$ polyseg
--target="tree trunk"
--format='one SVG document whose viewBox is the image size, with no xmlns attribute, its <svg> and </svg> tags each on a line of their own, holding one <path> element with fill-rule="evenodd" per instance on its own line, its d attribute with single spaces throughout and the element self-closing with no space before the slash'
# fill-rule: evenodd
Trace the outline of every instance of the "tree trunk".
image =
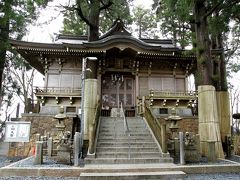
<svg viewBox="0 0 240 180">
<path fill-rule="evenodd" d="M 222 49 L 222 51 L 220 57 L 220 62 L 219 64 L 220 68 L 219 66 L 220 72 L 220 89 L 218 90 L 223 91 L 228 91 L 227 82 L 226 68 L 226 64 L 224 52 L 223 45 L 223 38 L 222 36 L 224 35 L 220 34 L 217 37 L 217 45 L 218 49 Z"/>
<path fill-rule="evenodd" d="M 198 85 L 213 85 L 212 76 L 213 78 L 213 62 L 211 56 L 210 47 L 210 43 L 208 30 L 207 17 L 205 17 L 207 10 L 204 3 L 206 1 L 198 0 L 197 0 L 195 4 L 194 10 L 195 10 L 195 23 L 196 36 L 197 48 L 196 52 L 197 56 L 197 75 L 196 80 Z"/>
<path fill-rule="evenodd" d="M 3 79 L 4 67 L 6 59 L 6 54 L 8 45 L 9 33 L 9 18 L 10 12 L 9 14 L 11 7 L 11 1 L 6 1 L 3 10 L 4 15 L 1 19 L 0 26 L 1 27 L 0 32 L 0 66 L 0 95 L 2 92 L 2 87 Z M 2 100 L 0 97 L 0 107 L 1 109 Z M 2 98 L 2 95 L 1 96 Z"/>
<path fill-rule="evenodd" d="M 100 1 L 98 0 L 93 0 L 91 4 L 91 7 L 90 7 L 88 19 L 90 23 L 88 36 L 88 40 L 91 41 L 95 41 L 99 39 L 99 23 L 100 7 Z"/>
</svg>

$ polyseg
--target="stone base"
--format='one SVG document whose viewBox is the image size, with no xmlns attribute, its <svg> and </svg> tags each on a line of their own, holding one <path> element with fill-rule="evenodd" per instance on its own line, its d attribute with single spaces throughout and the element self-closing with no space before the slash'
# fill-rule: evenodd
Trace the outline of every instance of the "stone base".
<svg viewBox="0 0 240 180">
<path fill-rule="evenodd" d="M 58 146 L 57 149 L 57 156 L 56 158 L 57 162 L 64 164 L 71 164 L 71 154 L 68 148 L 62 146 Z"/>
<path fill-rule="evenodd" d="M 185 149 L 185 160 L 188 164 L 188 162 L 192 163 L 199 162 L 201 157 L 201 156 L 198 150 L 194 149 Z"/>
</svg>

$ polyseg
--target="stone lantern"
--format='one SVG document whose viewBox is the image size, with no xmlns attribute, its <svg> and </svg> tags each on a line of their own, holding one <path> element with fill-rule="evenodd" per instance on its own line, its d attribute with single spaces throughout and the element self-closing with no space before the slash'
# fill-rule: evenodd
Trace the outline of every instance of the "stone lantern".
<svg viewBox="0 0 240 180">
<path fill-rule="evenodd" d="M 168 152 L 169 150 L 170 154 L 174 154 L 174 157 L 177 157 L 179 153 L 179 144 L 178 131 L 179 133 L 178 129 L 179 129 L 178 121 L 182 119 L 181 117 L 177 115 L 176 110 L 177 109 L 173 108 L 172 107 L 171 112 L 167 118 L 165 118 L 165 121 L 169 124 L 170 136 L 168 140 Z"/>
<path fill-rule="evenodd" d="M 170 115 L 166 118 L 165 119 L 166 121 L 170 123 L 169 129 L 170 129 L 172 135 L 172 139 L 178 136 L 177 132 L 178 133 L 179 126 L 178 125 L 178 121 L 182 119 L 178 114 L 177 116 L 176 110 L 177 109 L 173 108 L 172 107 Z"/>
<path fill-rule="evenodd" d="M 63 163 L 67 163 L 67 164 L 71 163 L 71 157 L 72 143 L 70 137 L 71 139 L 71 134 L 69 131 L 65 131 L 65 125 L 64 120 L 68 118 L 64 112 L 64 108 L 62 105 L 59 110 L 59 114 L 55 115 L 54 118 L 58 120 L 58 122 L 56 126 L 58 132 L 57 137 L 58 141 L 57 146 L 57 161 Z"/>
<path fill-rule="evenodd" d="M 56 128 L 58 133 L 57 134 L 58 139 L 61 139 L 64 133 L 65 127 L 66 127 L 64 121 L 66 118 L 67 120 L 67 117 L 65 113 L 64 112 L 64 108 L 62 105 L 59 109 L 59 113 L 53 117 L 55 118 L 53 119 L 57 119 L 58 120 L 58 124 L 56 124 Z"/>
</svg>

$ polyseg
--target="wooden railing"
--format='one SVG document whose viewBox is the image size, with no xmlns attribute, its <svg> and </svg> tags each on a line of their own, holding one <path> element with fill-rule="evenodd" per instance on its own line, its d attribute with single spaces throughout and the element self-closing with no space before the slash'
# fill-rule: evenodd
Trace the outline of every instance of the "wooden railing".
<svg viewBox="0 0 240 180">
<path fill-rule="evenodd" d="M 182 98 L 196 98 L 197 96 L 197 91 L 192 91 L 178 92 L 164 91 L 154 90 L 150 90 L 150 95 L 148 96 L 153 97 L 157 97 L 155 98 L 159 97 L 164 98 L 162 97 L 167 97 Z"/>
<path fill-rule="evenodd" d="M 88 150 L 89 154 L 95 154 L 96 150 L 97 137 L 98 135 L 100 124 L 100 103 L 99 101 L 95 112 L 95 119 L 93 123 L 89 125 L 89 148 Z"/>
<path fill-rule="evenodd" d="M 79 88 L 62 87 L 61 88 L 57 87 L 53 87 L 43 88 L 36 87 L 35 89 L 36 95 L 44 95 L 49 94 L 47 95 L 56 94 L 75 94 L 80 96 L 81 94 L 81 89 Z"/>
</svg>

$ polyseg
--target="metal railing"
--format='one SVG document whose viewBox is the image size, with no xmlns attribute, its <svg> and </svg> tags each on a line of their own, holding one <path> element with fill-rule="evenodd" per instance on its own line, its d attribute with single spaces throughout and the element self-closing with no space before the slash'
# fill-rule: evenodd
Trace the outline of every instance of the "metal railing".
<svg viewBox="0 0 240 180">
<path fill-rule="evenodd" d="M 127 119 L 125 115 L 125 114 L 122 103 L 119 105 L 121 105 L 120 107 L 121 109 L 120 111 L 121 115 L 122 118 L 123 116 L 124 124 L 125 135 L 129 136 L 128 137 L 128 159 L 132 158 L 129 156 L 131 156 L 130 143 L 130 132 Z"/>
</svg>

